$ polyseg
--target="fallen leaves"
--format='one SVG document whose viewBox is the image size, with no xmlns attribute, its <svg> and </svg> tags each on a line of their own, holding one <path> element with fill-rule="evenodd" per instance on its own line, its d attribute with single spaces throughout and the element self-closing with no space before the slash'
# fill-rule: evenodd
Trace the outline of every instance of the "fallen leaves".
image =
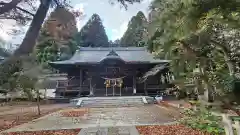
<svg viewBox="0 0 240 135">
<path fill-rule="evenodd" d="M 60 112 L 61 116 L 66 117 L 79 117 L 83 116 L 89 112 L 89 109 L 87 108 L 82 108 L 80 109 L 75 109 L 65 110 Z"/>
<path fill-rule="evenodd" d="M 61 109 L 51 109 L 53 110 L 43 111 L 42 110 L 41 115 L 37 115 L 35 112 L 21 113 L 16 114 L 2 115 L 0 118 L 0 132 L 4 130 L 9 129 L 18 125 L 20 125 L 24 123 L 26 123 L 33 120 L 43 116 L 54 112 L 59 110 Z"/>
<path fill-rule="evenodd" d="M 80 131 L 82 129 L 65 129 L 61 130 L 52 130 L 36 131 L 26 131 L 16 132 L 2 133 L 2 135 L 77 135 Z"/>
<path fill-rule="evenodd" d="M 197 130 L 192 129 L 187 127 L 183 125 L 158 125 L 154 126 L 138 126 L 136 127 L 140 134 L 141 135 L 209 135 L 211 134 L 204 133 Z"/>
</svg>

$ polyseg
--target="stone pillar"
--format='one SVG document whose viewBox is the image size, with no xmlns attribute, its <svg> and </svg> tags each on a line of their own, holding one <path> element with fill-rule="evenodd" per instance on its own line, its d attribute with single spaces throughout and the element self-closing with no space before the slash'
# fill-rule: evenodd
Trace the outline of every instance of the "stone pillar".
<svg viewBox="0 0 240 135">
<path fill-rule="evenodd" d="M 136 94 L 136 76 L 134 74 L 133 79 L 133 94 Z"/>
</svg>

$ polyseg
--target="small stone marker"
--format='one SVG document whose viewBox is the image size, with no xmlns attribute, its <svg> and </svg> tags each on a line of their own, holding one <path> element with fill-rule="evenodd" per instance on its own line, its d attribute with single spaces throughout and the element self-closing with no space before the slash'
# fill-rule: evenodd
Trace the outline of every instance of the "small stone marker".
<svg viewBox="0 0 240 135">
<path fill-rule="evenodd" d="M 232 126 L 232 122 L 226 114 L 222 114 L 222 120 L 224 125 L 225 133 L 227 135 L 234 135 Z"/>
</svg>

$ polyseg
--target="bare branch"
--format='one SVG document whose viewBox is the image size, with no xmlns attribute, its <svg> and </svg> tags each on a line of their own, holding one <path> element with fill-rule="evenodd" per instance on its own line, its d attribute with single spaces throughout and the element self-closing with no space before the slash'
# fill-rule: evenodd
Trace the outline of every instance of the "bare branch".
<svg viewBox="0 0 240 135">
<path fill-rule="evenodd" d="M 10 2 L 5 4 L 1 7 L 0 8 L 0 15 L 1 15 L 12 10 L 12 9 L 16 8 L 16 6 L 23 0 L 13 0 Z"/>
<path fill-rule="evenodd" d="M 32 16 L 36 15 L 22 8 L 18 7 L 15 8 L 17 9 Z"/>
<path fill-rule="evenodd" d="M 15 8 L 19 10 L 32 16 L 34 16 L 34 14 L 20 7 L 16 6 Z M 6 5 L 6 3 L 2 2 L 0 2 L 0 5 Z"/>
</svg>

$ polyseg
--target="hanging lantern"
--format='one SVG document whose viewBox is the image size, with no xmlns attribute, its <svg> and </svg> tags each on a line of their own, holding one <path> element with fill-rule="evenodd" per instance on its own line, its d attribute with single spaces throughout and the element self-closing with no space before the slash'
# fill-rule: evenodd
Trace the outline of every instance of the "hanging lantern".
<svg viewBox="0 0 240 135">
<path fill-rule="evenodd" d="M 118 86 L 121 87 L 122 87 L 122 83 L 123 83 L 122 79 L 119 79 L 118 82 Z"/>
<path fill-rule="evenodd" d="M 175 78 L 173 74 L 171 75 L 173 82 L 175 79 Z"/>
<path fill-rule="evenodd" d="M 105 84 L 108 89 L 110 86 L 110 80 L 106 80 L 104 84 Z"/>
<path fill-rule="evenodd" d="M 165 82 L 165 78 L 162 74 L 161 76 L 161 80 L 164 85 Z"/>
</svg>

